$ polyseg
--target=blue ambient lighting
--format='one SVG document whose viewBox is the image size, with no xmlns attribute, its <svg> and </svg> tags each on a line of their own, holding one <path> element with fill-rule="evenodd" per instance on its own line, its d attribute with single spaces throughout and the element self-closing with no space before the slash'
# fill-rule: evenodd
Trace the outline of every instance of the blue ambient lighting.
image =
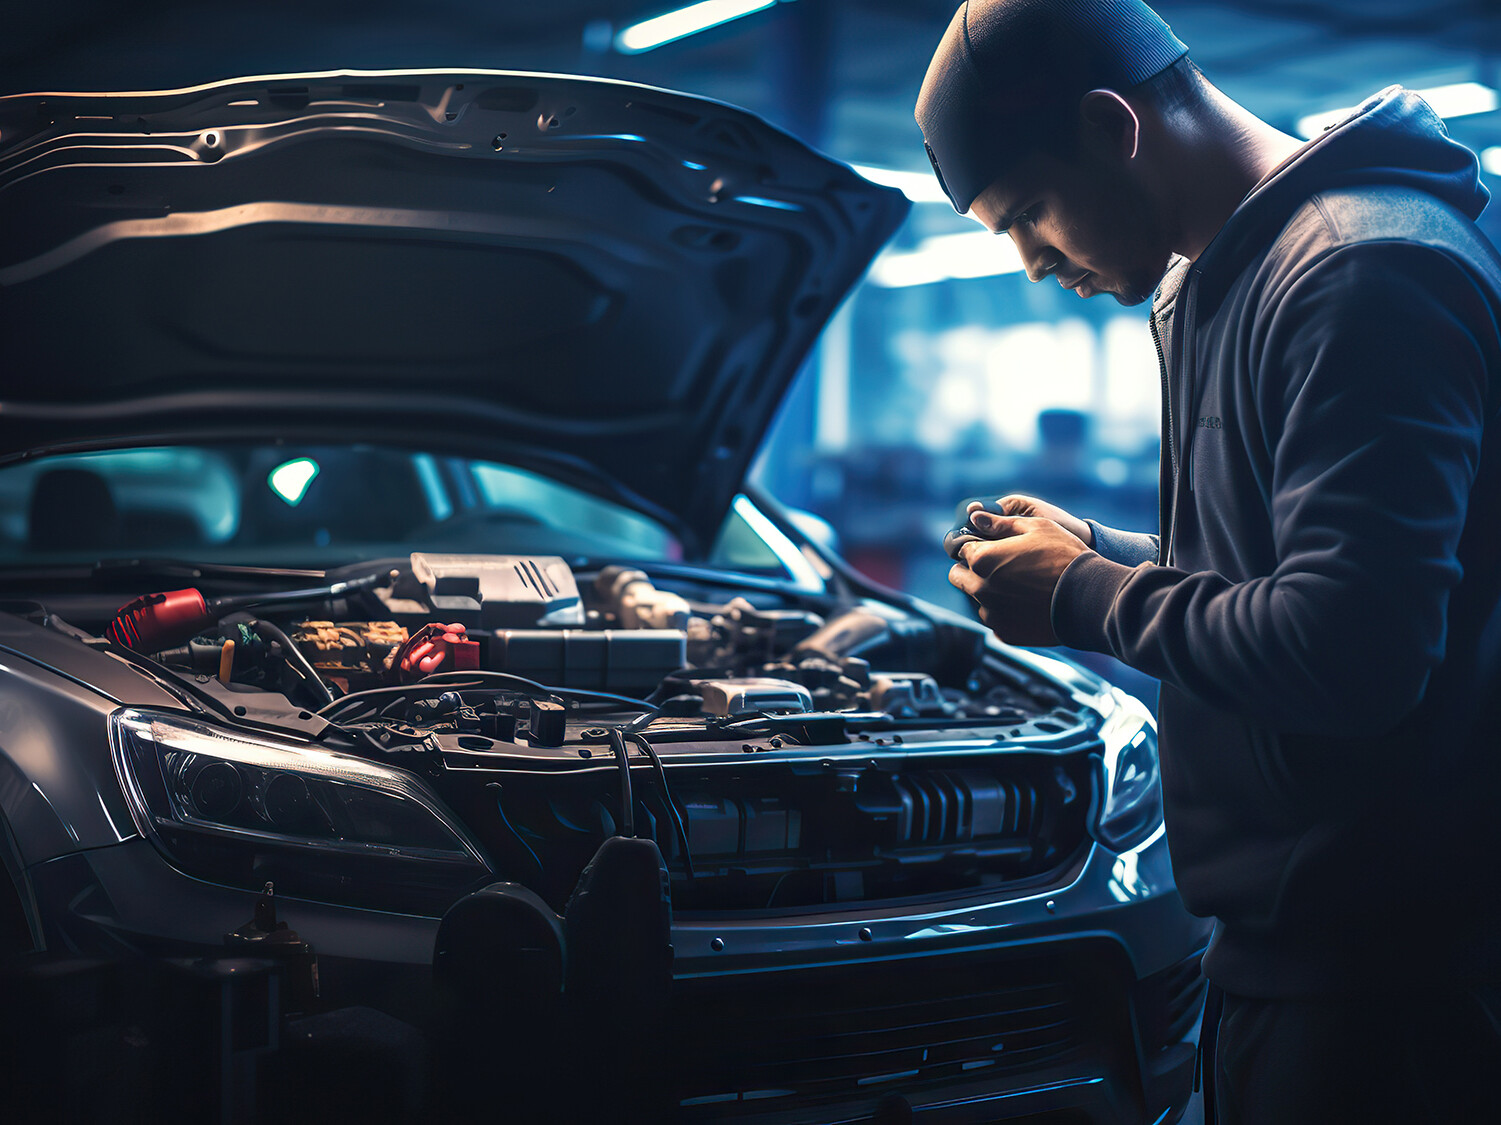
<svg viewBox="0 0 1501 1125">
<path fill-rule="evenodd" d="M 803 210 L 801 206 L 790 202 L 750 196 L 738 196 L 734 198 L 739 202 L 756 206 L 786 211 L 799 212 Z"/>
</svg>

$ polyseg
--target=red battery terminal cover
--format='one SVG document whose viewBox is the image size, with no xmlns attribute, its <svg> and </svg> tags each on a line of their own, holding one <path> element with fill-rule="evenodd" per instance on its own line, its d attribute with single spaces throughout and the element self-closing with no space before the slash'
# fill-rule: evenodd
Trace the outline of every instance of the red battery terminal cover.
<svg viewBox="0 0 1501 1125">
<path fill-rule="evenodd" d="M 203 594 L 196 588 L 148 594 L 136 598 L 120 608 L 106 629 L 107 638 L 134 651 L 155 652 L 185 643 L 204 629 L 213 625 L 216 617 L 210 612 Z"/>
<path fill-rule="evenodd" d="M 420 629 L 394 654 L 393 665 L 404 673 L 430 674 L 445 666 L 447 670 L 466 671 L 479 669 L 479 643 L 465 636 L 465 627 L 462 623 L 449 624 L 427 624 Z"/>
</svg>

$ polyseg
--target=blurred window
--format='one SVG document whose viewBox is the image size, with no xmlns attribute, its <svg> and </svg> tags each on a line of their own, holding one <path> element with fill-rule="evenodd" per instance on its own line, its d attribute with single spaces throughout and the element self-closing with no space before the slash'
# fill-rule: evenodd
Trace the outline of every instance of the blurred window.
<svg viewBox="0 0 1501 1125">
<path fill-rule="evenodd" d="M 618 550 L 624 549 L 634 556 L 650 558 L 674 558 L 680 556 L 680 549 L 674 537 L 662 525 L 639 513 L 525 470 L 488 462 L 473 462 L 472 472 L 484 502 L 491 512 L 516 512 L 524 518 L 532 517 L 548 525 L 596 534 Z"/>
<path fill-rule="evenodd" d="M 669 529 L 647 515 L 537 473 L 507 465 L 362 444 L 238 443 L 210 447 L 174 446 L 57 455 L 0 467 L 0 561 L 11 564 L 63 561 L 88 563 L 110 558 L 151 556 L 275 565 L 331 565 L 422 550 L 679 560 L 682 547 Z"/>
</svg>

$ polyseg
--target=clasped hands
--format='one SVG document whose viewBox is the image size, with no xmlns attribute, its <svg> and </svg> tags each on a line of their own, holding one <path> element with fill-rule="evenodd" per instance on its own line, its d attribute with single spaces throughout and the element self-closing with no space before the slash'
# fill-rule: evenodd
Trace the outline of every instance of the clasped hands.
<svg viewBox="0 0 1501 1125">
<path fill-rule="evenodd" d="M 1050 646 L 1059 643 L 1051 623 L 1051 603 L 1056 585 L 1065 568 L 1079 555 L 1089 551 L 1094 538 L 1087 524 L 1060 508 L 1026 495 L 1007 495 L 991 506 L 972 501 L 967 508 L 969 525 L 977 535 L 951 533 L 945 543 L 955 561 L 949 573 L 949 582 L 977 602 L 979 619 L 1005 642 L 1025 646 Z"/>
</svg>

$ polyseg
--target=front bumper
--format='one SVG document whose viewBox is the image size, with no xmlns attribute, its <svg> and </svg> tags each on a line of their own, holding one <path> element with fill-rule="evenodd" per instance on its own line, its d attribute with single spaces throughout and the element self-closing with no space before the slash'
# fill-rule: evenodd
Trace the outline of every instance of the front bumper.
<svg viewBox="0 0 1501 1125">
<path fill-rule="evenodd" d="M 678 915 L 671 924 L 674 955 L 670 1050 L 663 1050 L 685 1121 L 801 1122 L 975 1121 L 1073 1109 L 1091 1123 L 1173 1120 L 1188 1098 L 1194 1049 L 1184 1042 L 1202 993 L 1196 958 L 1208 939 L 1209 923 L 1186 914 L 1177 896 L 1161 832 L 1122 856 L 1097 846 L 1058 884 L 1007 897 L 759 915 Z M 140 839 L 36 865 L 29 873 L 49 949 L 94 957 L 213 955 L 251 915 L 256 895 L 187 878 L 168 865 L 150 844 Z M 324 1007 L 368 1005 L 426 1027 L 437 919 L 279 898 L 279 916 L 318 950 Z M 496 1020 L 525 1018 L 524 1013 L 496 1012 Z"/>
<path fill-rule="evenodd" d="M 1068 884 L 1004 901 L 863 912 L 860 916 L 762 920 L 678 919 L 674 922 L 676 1009 L 693 1022 L 674 1050 L 685 1119 L 795 1122 L 978 1121 L 1071 1111 L 1090 1123 L 1175 1120 L 1189 1097 L 1195 1050 L 1185 1040 L 1194 1027 L 1203 992 L 1197 959 L 1210 925 L 1185 913 L 1174 888 L 1161 834 L 1122 857 L 1096 847 Z"/>
</svg>

